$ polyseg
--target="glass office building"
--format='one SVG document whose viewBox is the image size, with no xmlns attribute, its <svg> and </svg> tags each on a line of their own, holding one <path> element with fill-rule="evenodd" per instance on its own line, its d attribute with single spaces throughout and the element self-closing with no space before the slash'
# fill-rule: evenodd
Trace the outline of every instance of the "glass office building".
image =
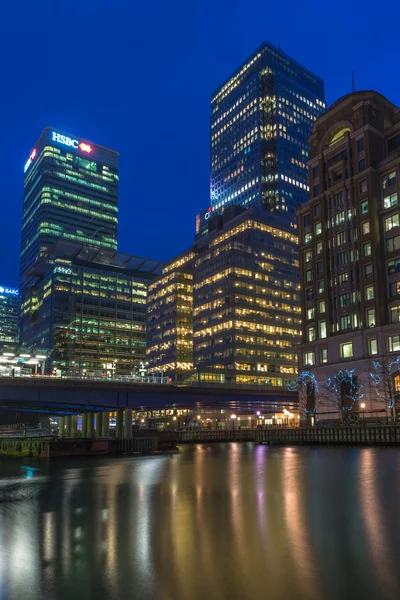
<svg viewBox="0 0 400 600">
<path fill-rule="evenodd" d="M 270 213 L 281 215 L 289 228 L 296 229 L 295 207 L 308 199 L 308 179 L 307 162 L 309 158 L 308 139 L 312 132 L 314 120 L 325 110 L 324 81 L 271 44 L 265 42 L 232 76 L 214 92 L 211 102 L 210 137 L 211 170 L 210 205 L 196 217 L 196 234 L 198 238 L 208 232 L 209 221 L 232 204 L 248 207 L 257 207 Z"/>
<path fill-rule="evenodd" d="M 25 276 L 57 238 L 81 242 L 115 250 L 117 245 L 118 201 L 118 153 L 51 128 L 46 128 L 33 148 L 25 165 L 24 196 L 20 266 L 20 279 L 23 283 Z"/>
<path fill-rule="evenodd" d="M 21 342 L 27 347 L 39 347 L 52 349 L 45 368 L 52 370 L 56 369 L 65 374 L 94 375 L 104 374 L 108 376 L 135 374 L 146 361 L 146 302 L 148 285 L 161 271 L 162 265 L 158 262 L 74 242 L 59 239 L 48 251 L 30 273 L 34 281 L 29 293 L 23 301 L 21 309 Z"/>
<path fill-rule="evenodd" d="M 11 288 L 6 286 L 0 285 L 0 346 L 4 348 L 15 345 L 17 342 L 17 323 L 19 307 L 19 293 L 18 289 Z"/>
<path fill-rule="evenodd" d="M 233 384 L 270 387 L 284 387 L 296 378 L 297 368 L 297 356 L 296 347 L 301 338 L 300 280 L 298 257 L 298 239 L 296 235 L 280 227 L 280 219 L 272 215 L 267 217 L 257 209 L 244 211 L 223 223 L 220 229 L 205 237 L 197 243 L 197 254 L 194 260 L 193 279 L 194 300 L 193 306 L 194 363 L 196 381 L 223 384 Z"/>
<path fill-rule="evenodd" d="M 193 249 L 183 253 L 165 265 L 161 276 L 155 281 L 149 285 L 147 303 L 147 355 L 148 369 L 150 373 L 163 373 L 175 381 L 181 381 L 193 368 L 193 259 L 195 255 Z"/>
<path fill-rule="evenodd" d="M 283 389 L 297 377 L 297 346 L 301 338 L 300 280 L 298 256 L 298 239 L 295 234 L 282 228 L 280 218 L 275 215 L 267 215 L 256 209 L 247 210 L 236 206 L 226 210 L 221 218 L 214 222 L 215 230 L 195 243 L 192 249 L 179 256 L 164 267 L 163 275 L 149 286 L 147 314 L 148 320 L 147 355 L 150 370 L 161 370 L 188 384 L 220 384 Z"/>
</svg>

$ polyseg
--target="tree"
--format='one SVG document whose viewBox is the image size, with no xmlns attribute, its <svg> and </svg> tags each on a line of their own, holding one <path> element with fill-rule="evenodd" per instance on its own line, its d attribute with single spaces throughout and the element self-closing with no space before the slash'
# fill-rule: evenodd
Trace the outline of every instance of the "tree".
<svg viewBox="0 0 400 600">
<path fill-rule="evenodd" d="M 363 386 L 357 384 L 357 378 L 355 374 L 355 369 L 343 369 L 345 370 L 340 370 L 334 375 L 326 380 L 324 386 L 328 393 L 330 403 L 335 406 L 340 413 L 342 419 L 349 414 L 363 397 Z"/>
<path fill-rule="evenodd" d="M 378 398 L 382 400 L 389 409 L 393 418 L 395 419 L 395 408 L 396 402 L 400 402 L 399 396 L 396 392 L 395 381 L 395 374 L 400 372 L 400 355 L 393 360 L 373 361 L 373 367 L 371 372 L 369 373 L 375 388 Z"/>
<path fill-rule="evenodd" d="M 295 381 L 288 383 L 288 389 L 291 391 L 299 391 L 299 396 L 305 398 L 302 408 L 304 413 L 307 415 L 315 415 L 318 407 L 323 399 L 323 393 L 319 386 L 314 373 L 307 371 L 301 371 Z M 301 389 L 305 390 L 303 394 L 301 394 Z"/>
</svg>

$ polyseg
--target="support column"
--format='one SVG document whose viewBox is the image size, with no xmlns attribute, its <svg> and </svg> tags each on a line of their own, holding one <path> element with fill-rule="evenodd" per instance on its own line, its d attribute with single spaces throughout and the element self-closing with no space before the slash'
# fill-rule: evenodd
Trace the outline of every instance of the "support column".
<svg viewBox="0 0 400 600">
<path fill-rule="evenodd" d="M 127 439 L 131 439 L 132 437 L 132 409 L 125 409 L 124 422 L 124 438 Z"/>
<path fill-rule="evenodd" d="M 102 434 L 101 432 L 102 437 L 108 437 L 109 435 L 109 412 L 104 412 L 102 416 Z"/>
<path fill-rule="evenodd" d="M 65 418 L 66 426 L 66 432 L 65 430 L 66 437 L 70 437 L 71 435 L 72 419 L 71 415 L 67 415 Z"/>
<path fill-rule="evenodd" d="M 118 409 L 116 413 L 116 438 L 122 439 L 123 429 L 123 409 Z"/>
<path fill-rule="evenodd" d="M 72 415 L 71 420 L 71 437 L 76 438 L 77 436 L 77 429 L 78 419 L 78 415 Z"/>
<path fill-rule="evenodd" d="M 88 438 L 92 438 L 93 437 L 94 429 L 94 413 L 88 413 L 87 416 L 87 436 Z"/>
<path fill-rule="evenodd" d="M 59 419 L 59 437 L 63 437 L 65 428 L 65 418 L 64 416 L 60 416 Z"/>
<path fill-rule="evenodd" d="M 88 417 L 87 413 L 83 413 L 85 414 L 82 414 L 82 424 L 81 437 L 86 439 L 87 435 L 88 421 Z"/>
<path fill-rule="evenodd" d="M 96 437 L 100 437 L 102 434 L 102 412 L 97 412 L 96 415 Z"/>
</svg>

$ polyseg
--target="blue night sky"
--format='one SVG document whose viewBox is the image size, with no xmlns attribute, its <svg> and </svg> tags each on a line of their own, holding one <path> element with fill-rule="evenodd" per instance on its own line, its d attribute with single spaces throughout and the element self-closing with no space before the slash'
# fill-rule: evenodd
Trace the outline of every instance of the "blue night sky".
<svg viewBox="0 0 400 600">
<path fill-rule="evenodd" d="M 45 126 L 53 126 L 120 152 L 119 250 L 164 261 L 187 248 L 193 241 L 196 213 L 209 204 L 209 121 L 210 97 L 218 82 L 224 80 L 265 40 L 281 45 L 283 50 L 324 79 L 328 105 L 351 90 L 351 69 L 355 71 L 356 89 L 376 89 L 400 106 L 398 31 L 400 8 L 395 0 L 384 2 L 384 16 L 375 4 L 339 0 L 334 3 L 286 1 L 282 4 L 256 0 L 151 1 L 117 0 L 34 1 L 1 2 L 0 15 L 1 95 L 0 196 L 2 221 L 0 283 L 15 286 L 18 280 L 21 215 L 23 191 L 23 167 L 34 144 Z"/>
</svg>

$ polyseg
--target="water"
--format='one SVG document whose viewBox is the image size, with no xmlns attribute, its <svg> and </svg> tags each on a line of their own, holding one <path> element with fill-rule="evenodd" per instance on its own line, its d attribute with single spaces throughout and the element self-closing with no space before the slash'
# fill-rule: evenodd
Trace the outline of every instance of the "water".
<svg viewBox="0 0 400 600">
<path fill-rule="evenodd" d="M 183 447 L 179 455 L 113 459 L 78 459 L 47 462 L 26 462 L 0 457 L 0 599 L 148 600 L 280 599 L 284 600 L 395 599 L 400 597 L 400 451 L 394 448 L 371 449 L 333 448 L 269 448 L 250 444 L 241 444 Z"/>
</svg>

